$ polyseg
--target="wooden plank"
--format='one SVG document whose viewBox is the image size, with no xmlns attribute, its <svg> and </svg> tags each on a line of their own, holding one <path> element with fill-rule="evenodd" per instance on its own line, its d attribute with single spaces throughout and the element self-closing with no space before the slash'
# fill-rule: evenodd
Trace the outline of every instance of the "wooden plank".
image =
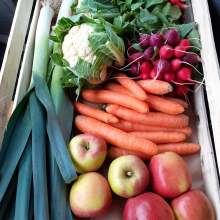
<svg viewBox="0 0 220 220">
<path fill-rule="evenodd" d="M 38 19 L 40 11 L 41 6 L 39 0 L 36 3 L 36 4 L 32 20 L 31 24 L 28 38 L 22 64 L 20 71 L 19 76 L 17 87 L 14 100 L 13 111 L 17 105 L 21 100 L 23 96 L 26 92 L 29 86 L 31 75 L 32 66 L 33 60 L 34 51 L 35 41 L 35 35 L 37 24 Z"/>
<path fill-rule="evenodd" d="M 4 57 L 0 74 L 0 102 L 1 100 L 0 109 L 0 147 L 1 145 L 5 129 L 7 122 L 7 118 L 9 111 L 13 93 L 20 61 L 23 47 L 26 34 L 33 3 L 34 0 L 18 0 L 16 9 L 8 41 Z"/>
<path fill-rule="evenodd" d="M 220 71 L 219 64 L 216 51 L 212 28 L 211 20 L 207 0 L 192 0 L 192 6 L 195 20 L 198 24 L 201 40 L 202 48 L 201 52 L 202 58 L 204 62 L 203 69 L 204 74 L 207 93 L 210 112 L 211 122 L 213 131 L 215 147 L 219 171 L 220 169 L 220 147 L 219 149 L 220 143 L 220 104 L 219 100 L 220 88 Z"/>
</svg>

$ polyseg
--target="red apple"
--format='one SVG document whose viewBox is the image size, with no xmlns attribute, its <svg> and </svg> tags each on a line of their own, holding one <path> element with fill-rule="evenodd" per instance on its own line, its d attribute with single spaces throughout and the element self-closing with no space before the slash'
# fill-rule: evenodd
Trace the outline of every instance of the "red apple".
<svg viewBox="0 0 220 220">
<path fill-rule="evenodd" d="M 171 201 L 171 206 L 175 215 L 176 219 L 181 220 L 215 220 L 215 216 L 214 211 L 211 204 L 209 200 L 204 193 L 198 190 L 194 189 L 176 198 Z"/>
<path fill-rule="evenodd" d="M 173 214 L 172 210 L 166 201 L 160 196 L 154 193 L 148 192 L 147 192 L 132 198 L 128 199 L 124 209 L 124 220 L 175 220 L 174 214 Z"/>
<path fill-rule="evenodd" d="M 188 167 L 184 160 L 177 154 L 173 152 L 166 152 L 153 156 L 150 161 L 149 169 L 151 177 L 152 185 L 153 190 L 158 194 L 165 198 L 174 198 L 190 190 L 192 185 L 192 177 Z"/>
<path fill-rule="evenodd" d="M 108 173 L 108 180 L 112 190 L 116 194 L 125 198 L 127 198 L 138 195 L 144 191 L 149 183 L 149 173 L 148 169 L 144 163 L 141 159 L 135 156 L 131 155 L 125 155 L 127 156 L 122 156 L 114 160 L 110 165 Z"/>
<path fill-rule="evenodd" d="M 110 208 L 112 200 L 112 195 L 110 187 L 108 182 L 101 174 L 94 172 L 88 172 L 90 173 L 85 173 L 80 175 L 78 179 L 73 183 L 70 193 L 70 206 L 72 211 L 76 216 L 84 218 L 90 217 L 97 217 L 102 216 L 107 213 Z"/>
<path fill-rule="evenodd" d="M 77 173 L 83 173 L 88 172 L 95 171 L 99 169 L 103 163 L 106 157 L 107 153 L 107 145 L 104 139 L 101 137 L 97 135 L 89 133 L 84 133 L 86 134 L 81 134 L 76 136 L 71 140 L 69 144 L 68 149 L 70 155 L 74 166 Z"/>
</svg>

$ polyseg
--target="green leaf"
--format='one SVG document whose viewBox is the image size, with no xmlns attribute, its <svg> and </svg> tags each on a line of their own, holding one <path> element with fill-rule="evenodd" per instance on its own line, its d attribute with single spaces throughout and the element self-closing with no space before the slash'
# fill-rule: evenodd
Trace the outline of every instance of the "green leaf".
<svg viewBox="0 0 220 220">
<path fill-rule="evenodd" d="M 198 60 L 195 65 L 195 68 L 193 73 L 192 74 L 191 78 L 194 80 L 199 81 L 197 82 L 202 82 L 204 77 L 203 75 L 202 75 L 198 72 L 201 68 L 200 67 Z M 195 70 L 197 69 L 198 71 Z"/>
<path fill-rule="evenodd" d="M 131 8 L 132 2 L 132 0 L 125 0 L 125 2 L 127 6 L 128 10 L 132 9 Z"/>
<path fill-rule="evenodd" d="M 133 44 L 133 46 L 131 46 L 140 52 L 142 52 L 144 49 L 139 45 L 141 44 Z"/>
<path fill-rule="evenodd" d="M 192 30 L 186 37 L 186 39 L 197 38 L 197 39 L 194 39 L 190 40 L 190 45 L 198 48 L 190 48 L 191 51 L 199 51 L 203 48 L 202 47 L 199 40 L 198 39 L 200 39 L 200 35 L 198 31 L 199 30 Z"/>
<path fill-rule="evenodd" d="M 113 24 L 116 28 L 122 28 L 123 21 L 122 20 L 122 16 L 119 16 L 115 18 Z"/>
<path fill-rule="evenodd" d="M 71 9 L 72 14 L 73 13 L 76 12 L 76 8 L 78 4 L 78 0 L 76 0 L 75 3 L 73 3 L 71 7 L 70 6 Z"/>
<path fill-rule="evenodd" d="M 151 59 L 152 62 L 154 62 L 156 57 L 157 57 L 159 53 L 159 49 L 161 49 L 156 46 L 154 49 L 154 54 L 152 58 Z"/>
<path fill-rule="evenodd" d="M 134 11 L 140 8 L 140 7 L 144 5 L 144 2 L 140 2 L 142 3 L 136 3 L 131 6 L 131 11 Z"/>
<path fill-rule="evenodd" d="M 169 22 L 164 15 L 165 14 L 160 13 L 162 12 L 158 12 L 154 14 L 160 19 L 162 23 L 166 25 L 168 28 L 170 25 L 170 23 Z"/>
<path fill-rule="evenodd" d="M 195 24 L 196 23 L 192 22 L 191 23 L 179 25 L 177 25 L 173 26 L 177 28 L 180 35 L 181 39 L 185 38 L 186 35 L 191 31 Z"/>
<path fill-rule="evenodd" d="M 146 0 L 146 3 L 145 8 L 147 9 L 152 6 L 163 3 L 164 2 L 166 1 L 164 0 Z"/>
<path fill-rule="evenodd" d="M 162 13 L 165 15 L 163 16 L 168 16 L 170 12 L 171 7 L 171 3 L 167 2 L 169 3 L 166 3 L 162 10 Z"/>
<path fill-rule="evenodd" d="M 169 16 L 174 20 L 175 20 L 179 19 L 181 15 L 181 11 L 178 5 L 175 5 L 171 6 L 169 13 Z"/>
<path fill-rule="evenodd" d="M 63 59 L 63 54 L 61 53 L 53 53 L 55 54 L 51 54 L 51 59 L 52 61 L 55 65 L 63 67 L 61 66 L 63 66 L 62 57 Z"/>
<path fill-rule="evenodd" d="M 141 9 L 140 16 L 140 21 L 142 22 L 146 22 L 148 24 L 153 24 L 157 22 L 158 20 L 157 16 L 154 15 L 150 13 L 147 9 L 143 9 L 142 11 Z"/>
</svg>

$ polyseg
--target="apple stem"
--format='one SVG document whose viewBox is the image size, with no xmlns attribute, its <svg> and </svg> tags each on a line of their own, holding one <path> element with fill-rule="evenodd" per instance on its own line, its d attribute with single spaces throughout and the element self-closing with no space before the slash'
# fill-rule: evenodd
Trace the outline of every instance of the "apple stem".
<svg viewBox="0 0 220 220">
<path fill-rule="evenodd" d="M 89 150 L 89 142 L 87 142 L 87 146 L 86 149 Z"/>
<path fill-rule="evenodd" d="M 130 170 L 128 173 L 127 171 L 127 176 L 130 177 L 132 176 L 132 172 Z"/>
</svg>

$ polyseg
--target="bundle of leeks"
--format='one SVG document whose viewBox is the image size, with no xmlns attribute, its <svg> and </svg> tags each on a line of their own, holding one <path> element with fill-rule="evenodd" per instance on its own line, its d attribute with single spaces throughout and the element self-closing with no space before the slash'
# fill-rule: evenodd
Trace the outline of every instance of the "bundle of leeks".
<svg viewBox="0 0 220 220">
<path fill-rule="evenodd" d="M 72 124 L 73 108 L 66 91 L 61 88 L 60 79 L 63 75 L 63 69 L 58 67 L 54 67 L 51 81 L 50 92 L 46 80 L 50 54 L 49 49 L 49 39 L 51 23 L 53 17 L 61 4 L 61 0 L 42 0 L 42 5 L 36 31 L 32 78 L 30 87 L 26 94 L 14 111 L 9 121 L 4 137 L 0 153 L 0 220 L 3 219 L 27 220 L 31 219 L 34 213 L 34 220 L 61 219 L 69 220 L 73 219 L 68 200 L 67 183 L 71 182 L 77 178 L 67 147 L 70 137 Z M 58 19 L 64 16 L 68 17 L 72 14 L 70 7 L 76 0 L 63 0 L 59 13 Z M 61 45 L 54 43 L 54 52 L 61 50 Z M 50 161 L 48 166 L 47 159 Z M 48 194 L 48 186 L 50 189 Z"/>
</svg>

